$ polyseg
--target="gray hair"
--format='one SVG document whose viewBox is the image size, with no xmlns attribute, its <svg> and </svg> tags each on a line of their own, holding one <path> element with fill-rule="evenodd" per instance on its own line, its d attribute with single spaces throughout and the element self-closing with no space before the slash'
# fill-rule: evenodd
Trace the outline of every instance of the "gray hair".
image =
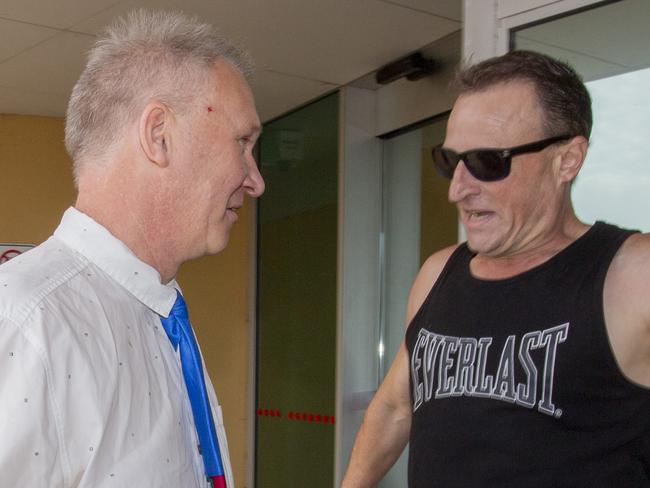
<svg viewBox="0 0 650 488">
<path fill-rule="evenodd" d="M 247 54 L 219 35 L 212 26 L 178 12 L 160 12 L 137 10 L 111 24 L 98 39 L 89 53 L 86 66 L 72 91 L 67 111 L 65 131 L 65 146 L 74 163 L 74 176 L 77 183 L 81 165 L 91 160 L 101 161 L 104 156 L 122 136 L 124 127 L 137 119 L 146 104 L 153 100 L 161 101 L 178 113 L 183 113 L 198 94 L 204 93 L 210 78 L 207 74 L 221 57 L 226 59 L 247 78 L 252 74 L 252 64 Z"/>
</svg>

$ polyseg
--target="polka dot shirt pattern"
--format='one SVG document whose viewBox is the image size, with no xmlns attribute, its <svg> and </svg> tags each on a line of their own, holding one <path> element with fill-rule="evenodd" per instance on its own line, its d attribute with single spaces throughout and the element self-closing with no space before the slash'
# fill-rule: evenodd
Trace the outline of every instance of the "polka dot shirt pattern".
<svg viewBox="0 0 650 488">
<path fill-rule="evenodd" d="M 197 448 L 197 438 L 178 358 L 160 324 L 160 316 L 167 316 L 175 299 L 177 284 L 161 285 L 158 273 L 140 260 L 104 228 L 74 208 L 69 208 L 52 237 L 44 243 L 0 266 L 0 453 L 0 486 L 111 487 L 207 487 L 202 461 Z M 207 386 L 223 454 L 228 486 L 234 487 L 220 407 L 206 371 Z"/>
</svg>

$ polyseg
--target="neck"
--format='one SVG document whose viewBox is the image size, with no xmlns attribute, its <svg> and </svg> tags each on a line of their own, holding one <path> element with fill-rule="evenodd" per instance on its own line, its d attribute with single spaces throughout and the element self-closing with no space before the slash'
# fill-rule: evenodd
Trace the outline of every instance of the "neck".
<svg viewBox="0 0 650 488">
<path fill-rule="evenodd" d="M 575 214 L 569 202 L 555 220 L 535 230 L 521 248 L 511 253 L 498 256 L 478 255 L 473 258 L 470 267 L 473 275 L 484 279 L 505 279 L 518 275 L 542 264 L 570 245 L 588 230 L 589 226 L 581 222 Z"/>
<path fill-rule="evenodd" d="M 166 212 L 161 203 L 164 199 L 156 193 L 158 187 L 154 184 L 137 185 L 138 179 L 124 170 L 120 171 L 120 163 L 113 164 L 114 171 L 100 166 L 86 168 L 80 177 L 78 195 L 74 207 L 92 218 L 122 242 L 142 261 L 151 266 L 159 272 L 162 283 L 167 283 L 173 279 L 180 265 L 174 260 L 173 243 L 168 243 L 164 232 L 159 230 L 166 228 L 159 223 Z M 122 190 L 116 192 L 116 187 Z"/>
</svg>

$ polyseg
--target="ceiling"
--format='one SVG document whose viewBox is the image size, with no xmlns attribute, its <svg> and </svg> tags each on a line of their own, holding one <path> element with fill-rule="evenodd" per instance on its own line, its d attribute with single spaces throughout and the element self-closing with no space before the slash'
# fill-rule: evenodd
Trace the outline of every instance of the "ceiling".
<svg viewBox="0 0 650 488">
<path fill-rule="evenodd" d="M 222 33 L 247 48 L 255 60 L 257 71 L 252 85 L 261 119 L 266 121 L 336 88 L 358 79 L 383 65 L 461 29 L 461 0 L 114 0 L 0 0 L 0 113 L 52 116 L 64 116 L 69 94 L 85 63 L 85 56 L 99 31 L 115 17 L 137 7 L 179 10 L 194 14 L 220 28 Z"/>
</svg>

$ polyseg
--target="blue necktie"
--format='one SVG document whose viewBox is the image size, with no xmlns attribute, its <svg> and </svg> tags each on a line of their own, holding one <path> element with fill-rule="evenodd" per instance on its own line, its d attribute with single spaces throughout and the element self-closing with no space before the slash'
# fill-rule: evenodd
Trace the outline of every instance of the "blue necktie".
<svg viewBox="0 0 650 488">
<path fill-rule="evenodd" d="M 206 476 L 211 479 L 215 488 L 226 488 L 224 471 L 214 423 L 205 384 L 200 353 L 191 326 L 186 305 L 181 293 L 177 292 L 177 297 L 168 318 L 161 317 L 161 321 L 169 339 L 176 351 L 179 347 L 183 374 L 191 405 L 194 421 L 197 431 L 204 463 Z"/>
</svg>

